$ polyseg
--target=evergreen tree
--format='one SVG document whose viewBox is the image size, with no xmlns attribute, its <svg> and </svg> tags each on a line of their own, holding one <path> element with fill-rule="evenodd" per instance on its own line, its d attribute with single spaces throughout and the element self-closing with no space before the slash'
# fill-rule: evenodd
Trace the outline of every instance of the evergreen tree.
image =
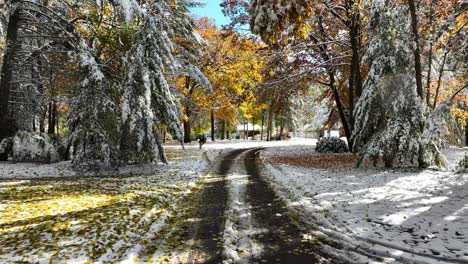
<svg viewBox="0 0 468 264">
<path fill-rule="evenodd" d="M 71 100 L 71 109 L 68 116 L 68 123 L 72 132 L 70 136 L 69 143 L 72 148 L 72 162 L 77 167 L 85 167 L 82 169 L 91 169 L 102 167 L 112 167 L 117 164 L 116 149 L 118 134 L 118 121 L 116 113 L 116 106 L 111 96 L 112 95 L 111 88 L 107 79 L 96 59 L 95 55 L 86 46 L 82 45 L 78 56 L 81 76 L 80 84 Z"/>
<path fill-rule="evenodd" d="M 123 125 L 121 145 L 121 159 L 127 162 L 137 161 L 142 162 L 149 162 L 154 160 L 157 148 L 159 152 L 159 156 L 164 163 L 165 159 L 159 140 L 158 135 L 155 131 L 162 123 L 167 125 L 169 131 L 175 139 L 182 143 L 183 138 L 179 118 L 181 114 L 177 100 L 167 80 L 169 76 L 184 75 L 191 75 L 194 79 L 206 85 L 210 84 L 197 68 L 192 65 L 196 51 L 186 43 L 201 44 L 201 40 L 194 31 L 192 19 L 188 15 L 187 2 L 183 1 L 171 3 L 171 1 L 157 1 L 147 6 L 146 11 L 137 13 L 143 21 L 143 25 L 137 37 L 135 46 L 128 52 L 127 64 L 129 68 L 122 98 L 122 119 Z"/>
<path fill-rule="evenodd" d="M 360 161 L 364 159 L 371 159 L 375 161 L 382 156 L 386 166 L 416 166 L 421 165 L 421 155 L 423 151 L 421 139 L 421 135 L 423 124 L 423 110 L 421 101 L 417 94 L 414 69 L 413 48 L 414 44 L 409 13 L 407 8 L 402 6 L 391 8 L 387 7 L 383 1 L 374 1 L 370 26 L 370 37 L 369 48 L 364 58 L 370 65 L 369 75 L 364 85 L 364 91 L 357 104 L 354 116 L 356 121 L 353 136 L 354 144 L 354 151 L 359 153 Z"/>
</svg>

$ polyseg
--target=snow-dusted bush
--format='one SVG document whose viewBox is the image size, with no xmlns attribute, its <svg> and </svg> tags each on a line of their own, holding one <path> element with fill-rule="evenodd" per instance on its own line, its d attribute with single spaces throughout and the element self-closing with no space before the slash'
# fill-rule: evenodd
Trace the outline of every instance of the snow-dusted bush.
<svg viewBox="0 0 468 264">
<path fill-rule="evenodd" d="M 13 145 L 13 139 L 12 137 L 8 137 L 8 138 L 3 139 L 0 144 L 0 161 L 6 161 L 11 154 Z"/>
<path fill-rule="evenodd" d="M 466 152 L 464 157 L 459 163 L 457 167 L 457 172 L 460 173 L 468 173 L 468 152 Z"/>
<path fill-rule="evenodd" d="M 369 48 L 365 55 L 364 59 L 370 66 L 368 77 L 364 84 L 363 94 L 358 101 L 354 115 L 356 122 L 352 138 L 354 142 L 353 151 L 357 152 L 361 162 L 366 159 L 375 160 L 382 158 L 387 167 L 396 166 L 420 166 L 423 149 L 421 134 L 424 123 L 422 103 L 416 92 L 415 72 L 413 51 L 414 43 L 409 12 L 407 8 L 403 6 L 391 8 L 385 5 L 384 1 L 375 1 L 372 12 L 372 18 L 370 24 L 370 39 Z"/>
<path fill-rule="evenodd" d="M 348 147 L 346 142 L 338 138 L 326 138 L 319 140 L 316 146 L 315 151 L 319 153 L 340 153 L 349 152 Z"/>
<path fill-rule="evenodd" d="M 448 163 L 445 156 L 440 150 L 445 147 L 447 139 L 449 132 L 448 121 L 450 117 L 451 102 L 448 99 L 447 101 L 439 105 L 431 114 L 425 121 L 424 131 L 422 137 L 425 149 L 424 154 L 424 158 L 425 162 L 429 165 L 435 165 L 439 167 L 445 167 Z"/>
<path fill-rule="evenodd" d="M 20 131 L 12 138 L 12 157 L 14 161 L 23 162 L 44 162 L 51 163 L 60 161 L 60 156 L 51 138 L 47 134 L 35 132 L 30 132 Z"/>
</svg>

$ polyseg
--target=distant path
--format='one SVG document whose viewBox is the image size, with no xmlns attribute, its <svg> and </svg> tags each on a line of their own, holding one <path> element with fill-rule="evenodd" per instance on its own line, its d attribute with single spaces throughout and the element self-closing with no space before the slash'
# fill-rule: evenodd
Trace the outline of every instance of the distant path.
<svg viewBox="0 0 468 264">
<path fill-rule="evenodd" d="M 198 220 L 186 238 L 194 241 L 188 260 L 189 263 L 236 263 L 228 260 L 225 252 L 223 236 L 226 220 L 226 211 L 228 210 L 230 185 L 236 184 L 236 177 L 229 179 L 230 172 L 236 175 L 246 175 L 248 181 L 241 193 L 246 196 L 237 200 L 244 201 L 243 208 L 248 208 L 245 213 L 250 215 L 251 221 L 248 239 L 261 248 L 259 255 L 248 256 L 237 263 L 291 263 L 297 264 L 328 263 L 344 263 L 333 259 L 318 250 L 311 241 L 303 239 L 304 231 L 299 228 L 299 224 L 291 217 L 286 205 L 275 193 L 268 183 L 261 179 L 258 152 L 262 149 L 240 149 L 231 151 L 221 159 L 216 175 L 208 177 L 198 203 L 198 208 L 194 215 Z M 239 222 L 234 219 L 228 219 L 232 222 Z M 240 224 L 239 228 L 246 227 Z M 246 243 L 240 240 L 239 244 Z M 239 251 L 239 255 L 245 254 Z"/>
</svg>

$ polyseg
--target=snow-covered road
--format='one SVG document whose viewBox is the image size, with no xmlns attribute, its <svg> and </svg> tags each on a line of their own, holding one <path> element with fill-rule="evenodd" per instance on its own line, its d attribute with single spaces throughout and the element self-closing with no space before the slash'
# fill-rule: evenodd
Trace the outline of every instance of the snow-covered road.
<svg viewBox="0 0 468 264">
<path fill-rule="evenodd" d="M 302 220 L 295 214 L 289 211 L 287 205 L 261 176 L 262 166 L 259 162 L 258 156 L 260 148 L 247 149 L 225 150 L 220 154 L 222 158 L 218 163 L 213 175 L 205 177 L 206 181 L 198 205 L 192 218 L 196 219 L 195 228 L 191 227 L 189 235 L 185 237 L 184 245 L 190 245 L 189 252 L 183 260 L 178 257 L 173 258 L 173 262 L 204 263 L 348 263 L 355 263 L 359 258 L 353 253 L 342 251 L 340 255 L 334 253 L 337 249 L 330 251 L 331 245 L 325 244 L 310 235 L 309 230 L 303 228 Z"/>
</svg>

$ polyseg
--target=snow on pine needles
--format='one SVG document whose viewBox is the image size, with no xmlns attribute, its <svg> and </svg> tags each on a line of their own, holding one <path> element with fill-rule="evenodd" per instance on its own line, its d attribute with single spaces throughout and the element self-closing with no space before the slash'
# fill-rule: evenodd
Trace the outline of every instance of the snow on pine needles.
<svg viewBox="0 0 468 264">
<path fill-rule="evenodd" d="M 353 248 L 361 249 L 368 254 L 376 253 L 406 263 L 410 260 L 421 260 L 428 263 L 437 263 L 449 260 L 468 262 L 468 174 L 458 174 L 447 171 L 427 170 L 386 170 L 380 167 L 373 168 L 368 164 L 360 169 L 355 169 L 356 158 L 350 154 L 337 154 L 321 155 L 314 152 L 312 147 L 284 147 L 268 149 L 262 152 L 261 157 L 269 171 L 265 175 L 294 209 L 298 211 L 315 227 L 318 223 L 319 229 L 314 235 L 327 238 L 334 237 L 346 242 Z M 452 148 L 447 150 L 449 159 L 459 159 L 464 150 Z"/>
<path fill-rule="evenodd" d="M 126 168 L 127 176 L 77 177 L 34 177 L 34 170 L 41 167 L 24 164 L 17 164 L 25 167 L 22 172 L 28 171 L 28 174 L 15 174 L 17 180 L 7 176 L 6 170 L 0 170 L 0 262 L 21 261 L 29 263 L 43 262 L 64 263 L 104 263 L 125 261 L 134 262 L 144 259 L 149 260 L 157 243 L 156 238 L 167 219 L 176 214 L 180 201 L 194 190 L 202 170 L 206 166 L 206 162 L 201 160 L 199 154 L 189 151 L 182 154 L 171 151 L 169 155 L 180 160 L 152 173 L 141 176 L 129 176 L 132 172 L 131 168 Z M 0 168 L 6 166 L 12 169 L 15 164 L 5 163 L 0 163 Z"/>
</svg>

